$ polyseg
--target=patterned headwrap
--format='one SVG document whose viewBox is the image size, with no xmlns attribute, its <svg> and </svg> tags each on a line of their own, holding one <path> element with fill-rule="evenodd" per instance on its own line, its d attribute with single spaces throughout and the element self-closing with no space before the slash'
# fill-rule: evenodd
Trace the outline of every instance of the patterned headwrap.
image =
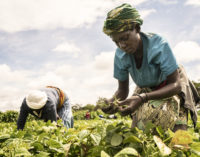
<svg viewBox="0 0 200 157">
<path fill-rule="evenodd" d="M 122 4 L 122 5 L 115 8 L 109 12 L 108 12 L 106 20 L 104 23 L 103 32 L 108 35 L 113 34 L 111 33 L 116 33 L 121 32 L 132 29 L 133 25 L 133 23 L 138 23 L 136 24 L 142 25 L 143 21 L 140 17 L 138 11 L 129 4 L 125 3 L 126 4 Z"/>
</svg>

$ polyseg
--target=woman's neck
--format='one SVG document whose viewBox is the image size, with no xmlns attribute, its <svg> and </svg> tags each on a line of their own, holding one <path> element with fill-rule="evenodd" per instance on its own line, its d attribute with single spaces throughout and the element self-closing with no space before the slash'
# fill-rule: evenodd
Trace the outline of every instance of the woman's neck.
<svg viewBox="0 0 200 157">
<path fill-rule="evenodd" d="M 139 43 L 138 48 L 134 54 L 135 57 L 138 58 L 142 58 L 143 56 L 143 43 L 140 35 L 139 39 Z"/>
</svg>

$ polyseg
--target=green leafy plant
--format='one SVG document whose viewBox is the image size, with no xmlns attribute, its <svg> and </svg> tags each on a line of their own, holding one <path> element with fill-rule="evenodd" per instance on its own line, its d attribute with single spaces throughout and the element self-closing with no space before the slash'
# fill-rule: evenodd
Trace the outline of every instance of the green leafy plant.
<svg viewBox="0 0 200 157">
<path fill-rule="evenodd" d="M 73 157 L 75 156 L 80 157 L 121 157 L 138 156 L 140 157 L 145 156 L 152 157 L 169 156 L 173 157 L 178 156 L 190 156 L 194 157 L 200 155 L 200 122 L 198 118 L 197 126 L 194 130 L 190 125 L 191 121 L 189 123 L 189 127 L 188 131 L 181 131 L 174 133 L 170 130 L 164 132 L 161 127 L 156 127 L 149 123 L 144 130 L 140 130 L 137 128 L 131 129 L 131 119 L 123 119 L 119 118 L 114 120 L 106 119 L 80 120 L 75 120 L 75 124 L 74 128 L 67 129 L 62 125 L 62 121 L 60 120 L 56 123 L 37 121 L 35 120 L 27 122 L 23 131 L 18 131 L 16 127 L 16 122 L 5 123 L 5 122 L 0 123 L 0 157 L 5 157 L 9 156 L 11 157 L 20 156 L 53 157 L 66 157 L 64 156 Z"/>
</svg>

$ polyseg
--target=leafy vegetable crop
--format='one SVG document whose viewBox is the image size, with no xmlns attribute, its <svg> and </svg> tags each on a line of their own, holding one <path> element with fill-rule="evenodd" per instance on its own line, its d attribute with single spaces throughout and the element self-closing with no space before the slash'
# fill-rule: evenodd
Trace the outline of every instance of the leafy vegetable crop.
<svg viewBox="0 0 200 157">
<path fill-rule="evenodd" d="M 151 157 L 170 156 L 174 157 L 178 156 L 182 157 L 189 156 L 195 157 L 200 155 L 200 125 L 199 120 L 195 130 L 191 127 L 186 131 L 178 131 L 174 133 L 170 130 L 165 132 L 159 127 L 155 128 L 150 122 L 143 131 L 136 128 L 132 129 L 130 128 L 131 120 L 120 119 L 114 120 L 101 119 L 97 120 L 75 120 L 75 127 L 70 129 L 63 128 L 61 121 L 54 123 L 38 121 L 27 122 L 24 131 L 17 131 L 16 127 L 16 123 L 0 123 L 0 157 L 34 156 L 35 157 L 66 157 L 64 156 L 73 157 L 114 157 L 145 156 Z"/>
</svg>

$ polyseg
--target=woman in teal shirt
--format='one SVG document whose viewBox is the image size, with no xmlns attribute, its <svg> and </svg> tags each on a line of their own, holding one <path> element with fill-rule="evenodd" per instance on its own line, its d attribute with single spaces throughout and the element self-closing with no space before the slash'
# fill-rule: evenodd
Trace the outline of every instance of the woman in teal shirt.
<svg viewBox="0 0 200 157">
<path fill-rule="evenodd" d="M 112 98 L 105 101 L 110 105 L 108 107 L 101 109 L 106 113 L 114 113 L 118 111 L 123 115 L 131 114 L 133 119 L 132 127 L 136 126 L 142 129 L 144 128 L 146 123 L 150 121 L 158 126 L 159 125 L 165 129 L 169 128 L 175 131 L 178 129 L 182 129 L 186 130 L 187 128 L 188 111 L 191 111 L 191 116 L 195 126 L 197 119 L 197 115 L 194 98 L 191 89 L 189 85 L 189 81 L 182 66 L 178 66 L 178 65 L 170 47 L 166 40 L 160 36 L 152 33 L 146 33 L 140 32 L 140 27 L 143 22 L 137 10 L 128 4 L 122 4 L 122 5 L 110 11 L 107 16 L 103 29 L 104 33 L 111 37 L 111 38 L 116 44 L 118 48 L 116 50 L 114 62 L 114 76 L 118 81 L 118 89 Z M 132 96 L 127 98 L 129 91 L 129 74 L 137 86 Z M 115 99 L 119 99 L 117 107 L 113 103 Z"/>
</svg>

